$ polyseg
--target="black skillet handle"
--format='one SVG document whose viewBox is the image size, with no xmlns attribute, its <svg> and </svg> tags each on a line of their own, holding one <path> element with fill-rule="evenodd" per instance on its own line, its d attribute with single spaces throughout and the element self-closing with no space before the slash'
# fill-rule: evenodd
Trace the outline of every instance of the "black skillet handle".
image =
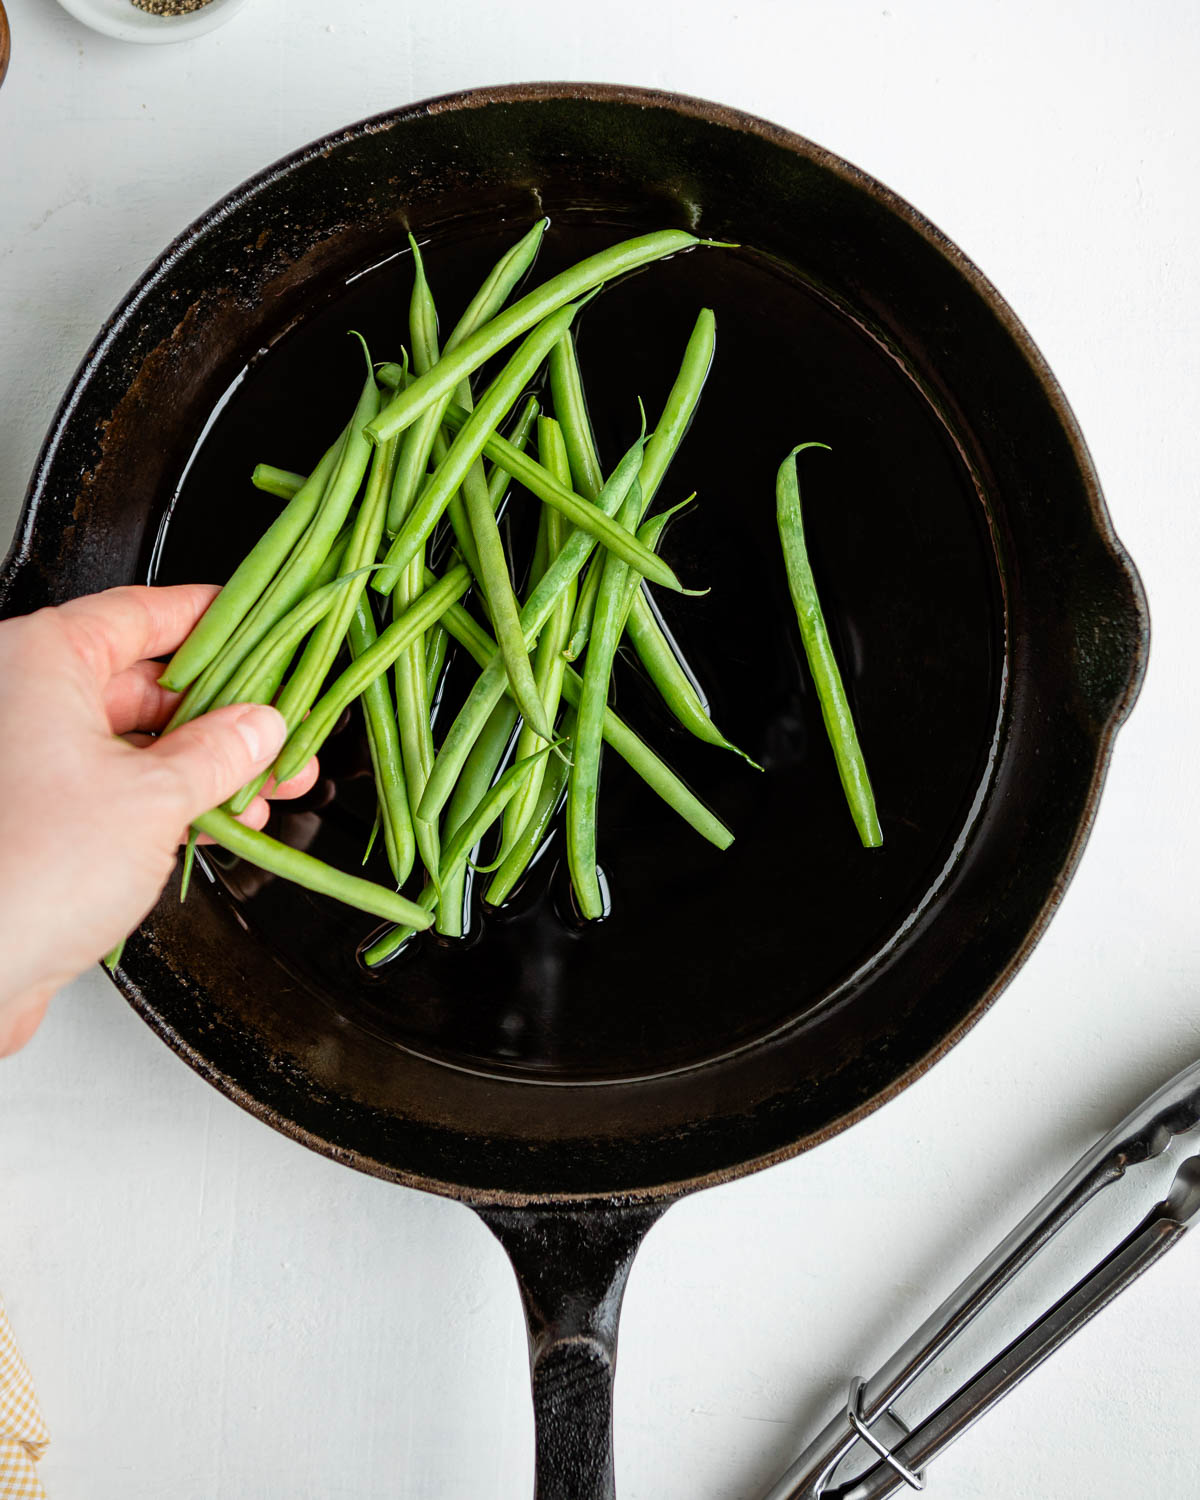
<svg viewBox="0 0 1200 1500">
<path fill-rule="evenodd" d="M 480 1216 L 504 1246 L 517 1276 L 528 1324 L 536 1439 L 535 1500 L 615 1500 L 612 1409 L 619 1313 L 629 1271 L 644 1235 L 669 1205 L 660 1201 L 647 1206 L 611 1200 L 593 1204 L 480 1209 Z"/>
</svg>

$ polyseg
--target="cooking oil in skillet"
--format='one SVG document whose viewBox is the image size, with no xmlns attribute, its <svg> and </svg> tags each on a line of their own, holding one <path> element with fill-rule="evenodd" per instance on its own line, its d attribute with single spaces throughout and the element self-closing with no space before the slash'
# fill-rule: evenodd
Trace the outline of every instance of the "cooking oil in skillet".
<svg viewBox="0 0 1200 1500">
<path fill-rule="evenodd" d="M 610 909 L 604 922 L 580 923 L 572 903 L 558 834 L 502 911 L 483 909 L 476 879 L 466 939 L 454 943 L 426 933 L 377 974 L 366 975 L 354 957 L 371 919 L 298 897 L 283 883 L 222 875 L 249 926 L 294 977 L 360 1026 L 456 1065 L 570 1082 L 683 1068 L 743 1045 L 808 1012 L 901 930 L 951 854 L 985 769 L 999 706 L 1003 641 L 999 575 L 982 505 L 951 434 L 902 364 L 844 314 L 780 267 L 746 250 L 689 253 L 635 275 L 590 303 L 578 324 L 580 354 L 602 456 L 611 464 L 637 432 L 639 395 L 654 422 L 700 306 L 717 313 L 717 354 L 699 414 L 658 497 L 664 507 L 697 490 L 698 503 L 670 526 L 662 550 L 686 585 L 712 588 L 702 599 L 658 593 L 657 601 L 724 733 L 766 768 L 762 773 L 678 729 L 635 664 L 621 656 L 613 704 L 736 833 L 728 852 L 714 850 L 664 806 L 612 752 L 605 752 L 598 841 Z M 342 422 L 361 378 L 361 355 L 345 330 L 360 329 L 380 360 L 406 342 L 408 258 L 401 256 L 328 292 L 309 318 L 252 360 L 195 451 L 155 551 L 159 580 L 226 576 L 277 510 L 247 482 L 256 461 L 306 469 Z M 815 570 L 877 794 L 886 843 L 880 851 L 861 849 L 848 816 L 802 659 L 774 527 L 774 470 L 795 443 L 814 437 L 833 449 L 802 456 L 800 480 Z M 345 869 L 358 869 L 374 809 L 369 767 L 356 715 L 323 752 L 324 783 L 305 808 L 277 811 L 277 830 Z M 500 249 L 494 232 L 436 235 L 424 252 L 448 328 Z M 535 272 L 539 278 L 619 237 L 610 227 L 553 224 Z M 437 721 L 443 728 L 469 674 L 455 670 Z M 367 872 L 387 883 L 387 866 L 377 850 Z"/>
</svg>

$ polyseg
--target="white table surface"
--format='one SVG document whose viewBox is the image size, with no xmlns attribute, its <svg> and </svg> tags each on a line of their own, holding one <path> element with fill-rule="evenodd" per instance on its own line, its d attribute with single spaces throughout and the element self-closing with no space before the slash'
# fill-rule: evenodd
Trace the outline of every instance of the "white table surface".
<svg viewBox="0 0 1200 1500">
<path fill-rule="evenodd" d="M 1058 917 L 1017 980 L 976 1030 L 917 1086 L 818 1152 L 675 1206 L 641 1251 L 627 1295 L 616 1408 L 618 1479 L 622 1500 L 751 1500 L 843 1396 L 849 1375 L 875 1366 L 1081 1150 L 1150 1089 L 1200 1053 L 1200 842 L 1196 838 L 1198 500 L 1196 358 L 1200 313 L 1197 104 L 1200 13 L 1184 0 L 951 4 L 951 0 L 692 0 L 691 4 L 366 0 L 255 0 L 215 35 L 177 47 L 138 48 L 97 37 L 48 0 L 9 0 L 13 62 L 0 96 L 0 503 L 7 535 L 57 397 L 99 324 L 159 248 L 215 198 L 282 153 L 361 115 L 467 85 L 529 79 L 595 79 L 655 85 L 725 101 L 795 128 L 873 173 L 920 208 L 982 266 L 1022 317 L 1066 389 L 1093 451 L 1116 524 L 1148 586 L 1156 634 L 1145 692 L 1119 743 L 1091 844 Z M 532 1480 L 532 1426 L 518 1297 L 498 1244 L 467 1209 L 357 1175 L 291 1144 L 239 1111 L 180 1064 L 94 972 L 62 994 L 31 1048 L 0 1068 L 0 1285 L 53 1430 L 43 1475 L 52 1500 L 366 1500 L 528 1496 Z M 1199 1243 L 1185 1243 L 930 1469 L 930 1493 L 959 1500 L 1195 1493 Z"/>
</svg>

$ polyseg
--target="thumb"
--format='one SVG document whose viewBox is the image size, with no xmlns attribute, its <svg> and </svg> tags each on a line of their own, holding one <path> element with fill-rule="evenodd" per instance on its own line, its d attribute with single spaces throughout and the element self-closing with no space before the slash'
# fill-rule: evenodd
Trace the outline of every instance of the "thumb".
<svg viewBox="0 0 1200 1500">
<path fill-rule="evenodd" d="M 194 817 L 219 805 L 260 772 L 266 770 L 279 752 L 288 734 L 285 718 L 273 706 L 244 704 L 227 706 L 204 715 L 168 733 L 142 752 L 171 772 L 182 822 L 190 823 Z"/>
</svg>

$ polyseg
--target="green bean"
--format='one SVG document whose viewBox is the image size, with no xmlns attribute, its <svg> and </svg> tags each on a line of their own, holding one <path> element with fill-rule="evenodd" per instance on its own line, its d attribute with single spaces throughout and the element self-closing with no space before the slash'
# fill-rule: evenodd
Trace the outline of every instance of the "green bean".
<svg viewBox="0 0 1200 1500">
<path fill-rule="evenodd" d="M 441 684 L 446 658 L 449 638 L 443 626 L 439 623 L 431 628 L 426 637 L 425 651 L 426 659 L 426 676 L 425 695 L 431 714 Z"/>
<path fill-rule="evenodd" d="M 438 886 L 444 889 L 452 880 L 459 865 L 465 865 L 471 851 L 501 814 L 504 808 L 534 764 L 548 756 L 552 747 L 548 746 L 533 756 L 514 765 L 479 802 L 471 814 L 455 833 L 443 855 L 438 882 L 429 881 L 418 898 L 417 907 L 429 913 L 438 901 Z M 374 966 L 393 954 L 412 935 L 418 924 L 409 922 L 380 937 L 362 955 L 368 966 Z"/>
<path fill-rule="evenodd" d="M 518 452 L 524 452 L 540 409 L 537 396 L 530 395 L 512 432 L 507 440 Z M 289 498 L 306 482 L 305 476 L 281 469 L 270 468 L 272 492 L 285 499 Z M 497 511 L 513 478 L 502 465 L 494 462 L 488 478 L 489 498 L 493 511 Z M 401 372 L 400 365 L 384 364 L 376 370 L 378 382 L 389 389 L 397 389 L 390 372 Z M 439 461 L 435 446 L 434 460 Z M 259 465 L 260 470 L 269 466 Z M 449 450 L 447 444 L 442 453 Z"/>
<path fill-rule="evenodd" d="M 302 475 L 270 465 L 259 463 L 255 468 L 251 477 L 252 484 L 259 490 L 287 500 L 299 490 L 305 481 Z"/>
<path fill-rule="evenodd" d="M 445 353 L 450 353 L 467 338 L 496 316 L 513 291 L 532 266 L 540 248 L 542 239 L 550 221 L 544 216 L 497 262 L 465 311 L 446 342 Z"/>
<path fill-rule="evenodd" d="M 390 537 L 397 532 L 407 515 L 427 470 L 435 439 L 440 429 L 440 415 L 432 409 L 405 431 L 398 445 L 398 457 L 385 526 Z M 414 373 L 419 376 L 437 364 L 439 357 L 436 310 L 424 271 L 423 259 L 418 245 L 411 232 L 408 237 L 413 259 L 414 284 L 410 300 L 409 321 Z"/>
<path fill-rule="evenodd" d="M 492 434 L 484 444 L 483 451 L 487 456 L 500 463 L 534 496 L 562 513 L 572 525 L 594 537 L 610 551 L 615 551 L 647 578 L 677 592 L 687 593 L 673 572 L 662 560 L 646 549 L 630 533 L 615 525 L 599 504 L 587 501 L 558 482 L 541 464 L 518 452 L 500 434 Z M 461 427 L 466 419 L 465 412 L 451 404 L 444 415 L 447 425 Z M 384 575 L 374 585 L 379 587 Z"/>
<path fill-rule="evenodd" d="M 192 825 L 231 853 L 263 870 L 313 891 L 330 896 L 344 904 L 393 922 L 404 923 L 419 929 L 427 928 L 433 919 L 415 903 L 375 883 L 344 873 L 301 851 L 292 848 L 261 832 L 247 828 L 219 807 L 197 817 Z"/>
<path fill-rule="evenodd" d="M 315 578 L 313 592 L 303 599 L 268 632 L 254 654 L 245 660 L 212 702 L 211 710 L 236 703 L 270 703 L 277 692 L 297 645 L 337 602 L 339 592 L 354 579 L 365 578 L 372 569 L 368 567 L 341 575 L 341 565 L 351 534 L 351 528 L 345 526 Z M 180 887 L 180 902 L 184 903 L 189 890 L 195 855 L 195 834 L 193 829 L 186 843 Z M 265 782 L 264 778 L 254 784 L 257 792 Z"/>
<path fill-rule="evenodd" d="M 557 717 L 565 662 L 563 650 L 574 612 L 575 583 L 573 579 L 560 596 L 538 640 L 533 662 L 536 683 L 545 706 L 546 718 L 552 725 Z M 538 802 L 545 769 L 544 762 L 541 767 L 532 771 L 520 791 L 510 802 L 505 810 L 501 858 L 505 858 Z M 540 418 L 538 425 L 538 449 L 547 468 L 558 477 L 569 477 L 569 462 L 561 428 L 554 419 Z M 558 513 L 544 508 L 547 561 L 555 559 L 566 541 L 566 524 Z M 526 723 L 519 734 L 515 755 L 520 761 L 540 748 L 542 738 Z"/>
<path fill-rule="evenodd" d="M 670 230 L 626 240 L 578 263 L 538 287 L 476 330 L 425 376 L 419 377 L 404 394 L 404 404 L 370 425 L 369 436 L 376 441 L 392 436 L 411 424 L 434 401 L 448 393 L 495 354 L 556 311 L 618 275 L 674 253 L 706 243 L 685 232 Z"/>
<path fill-rule="evenodd" d="M 606 709 L 603 723 L 603 736 L 607 742 L 652 789 L 696 831 L 719 849 L 727 849 L 735 836 L 686 786 L 654 751 L 611 709 Z M 563 696 L 574 707 L 578 707 L 582 691 L 582 678 L 569 666 L 564 674 Z"/>
<path fill-rule="evenodd" d="M 543 773 L 538 800 L 516 839 L 501 862 L 483 897 L 492 906 L 499 906 L 507 899 L 545 840 L 562 799 L 570 769 L 568 755 L 549 757 L 543 764 Z M 562 723 L 564 737 L 569 745 L 574 715 L 571 710 Z"/>
<path fill-rule="evenodd" d="M 445 823 L 447 839 L 453 839 L 486 794 L 510 744 L 519 714 L 515 702 L 506 696 L 494 709 L 468 757 L 447 808 Z M 444 936 L 462 936 L 467 865 L 465 860 L 445 881 L 437 910 L 436 930 Z"/>
<path fill-rule="evenodd" d="M 701 309 L 684 353 L 680 369 L 663 409 L 662 416 L 648 442 L 639 481 L 642 489 L 642 513 L 643 517 L 656 495 L 671 461 L 687 433 L 710 369 L 715 348 L 715 318 L 710 309 Z"/>
<path fill-rule="evenodd" d="M 444 630 L 438 624 L 429 634 L 426 650 L 427 657 L 426 696 L 430 703 L 434 699 L 443 670 L 447 642 Z M 539 403 L 535 396 L 530 395 L 509 440 L 519 453 L 524 451 L 539 413 Z M 512 476 L 497 463 L 489 478 L 489 501 L 494 512 L 501 502 Z M 278 482 L 280 494 L 285 498 L 305 483 L 304 476 L 281 470 L 271 470 Z M 396 388 L 393 376 L 403 374 L 401 366 L 382 365 L 376 374 L 387 388 Z M 328 580 L 323 577 L 318 577 L 316 585 Z"/>
<path fill-rule="evenodd" d="M 640 661 L 668 707 L 682 726 L 702 741 L 733 752 L 757 770 L 763 769 L 745 753 L 722 735 L 713 722 L 691 679 L 679 660 L 669 638 L 658 621 L 650 604 L 639 586 L 626 619 L 626 633 Z"/>
<path fill-rule="evenodd" d="M 448 454 L 418 498 L 386 558 L 379 582 L 384 584 L 418 552 L 448 502 L 478 458 L 484 444 L 575 314 L 574 304 L 554 314 L 527 336 L 463 425 Z M 541 700 L 537 695 L 504 550 L 485 486 L 464 488 L 468 518 L 480 565 L 480 582 L 514 693 L 522 712 L 546 740 L 552 737 L 552 727 L 545 723 Z"/>
<path fill-rule="evenodd" d="M 648 440 L 639 479 L 642 489 L 641 516 L 645 515 L 690 424 L 711 367 L 715 344 L 715 319 L 711 310 L 701 309 L 689 338 L 679 371 L 669 393 L 660 422 Z M 581 592 L 567 653 L 568 662 L 579 658 L 588 642 L 601 570 L 595 564 Z M 565 393 L 576 413 L 574 428 L 575 443 L 584 452 L 580 462 L 586 469 L 596 460 L 584 406 L 582 421 L 577 414 L 582 402 L 582 388 L 576 366 L 572 374 L 560 372 L 560 383 L 566 382 Z M 568 355 L 560 353 L 560 363 L 568 365 Z M 569 364 L 574 365 L 572 348 Z"/>
<path fill-rule="evenodd" d="M 123 938 L 102 959 L 103 966 L 111 973 L 115 973 L 121 962 L 124 949 L 127 939 Z"/>
<path fill-rule="evenodd" d="M 180 883 L 179 900 L 181 905 L 185 903 L 190 886 L 194 866 L 198 835 L 194 829 L 189 829 L 185 846 Z"/>
<path fill-rule="evenodd" d="M 573 335 L 568 331 L 551 352 L 549 363 L 549 375 L 555 413 L 561 426 L 568 456 L 570 472 L 569 486 L 585 499 L 594 500 L 604 484 L 579 369 Z"/>
<path fill-rule="evenodd" d="M 384 630 L 373 645 L 347 667 L 313 706 L 306 719 L 294 727 L 273 769 L 276 780 L 285 781 L 299 770 L 317 750 L 346 706 L 361 694 L 374 677 L 387 670 L 413 639 L 441 617 L 447 608 L 469 588 L 470 578 L 466 566 L 459 564 L 431 588 L 427 589 L 402 616 Z"/>
<path fill-rule="evenodd" d="M 570 627 L 569 638 L 563 653 L 566 661 L 573 662 L 583 653 L 590 635 L 597 597 L 607 553 L 592 558 L 579 593 Z"/>
<path fill-rule="evenodd" d="M 397 718 L 385 671 L 373 677 L 362 693 L 362 705 L 388 861 L 397 885 L 401 887 L 411 872 L 415 861 L 415 835 L 402 764 Z M 348 641 L 353 658 L 361 659 L 378 641 L 375 621 L 367 598 L 360 595 L 348 634 Z"/>
<path fill-rule="evenodd" d="M 313 580 L 348 515 L 372 454 L 371 446 L 362 433 L 362 425 L 378 407 L 380 393 L 369 371 L 350 426 L 315 515 L 283 566 L 208 668 L 197 678 L 180 708 L 191 718 L 206 710 L 225 682 L 278 619 L 309 591 Z"/>
<path fill-rule="evenodd" d="M 505 691 L 505 665 L 503 659 L 495 656 L 487 665 L 444 738 L 422 801 L 421 814 L 431 819 L 439 814 L 459 775 L 476 737 Z M 562 593 L 575 578 L 596 545 L 591 535 L 578 529 L 568 539 L 556 559 L 531 592 L 522 609 L 520 623 L 527 645 L 533 644 Z M 620 506 L 634 480 L 642 459 L 643 443 L 639 437 L 617 465 L 596 502 L 597 511 L 608 516 Z"/>
<path fill-rule="evenodd" d="M 355 580 L 337 598 L 314 632 L 276 700 L 276 706 L 291 730 L 302 720 L 316 700 L 342 646 L 367 579 L 362 568 L 374 566 L 383 533 L 386 504 L 397 444 L 385 441 L 369 454 L 370 471 L 365 494 L 357 513 L 342 564 L 343 573 L 355 573 Z M 229 809 L 236 815 L 243 811 L 266 782 L 267 772 L 247 784 L 229 801 Z M 368 354 L 368 376 L 363 398 L 369 401 L 369 390 L 374 389 L 376 406 L 379 399 Z M 362 474 L 353 483 L 356 492 Z"/>
<path fill-rule="evenodd" d="M 168 727 L 175 728 L 206 711 L 237 702 L 270 703 L 282 683 L 293 654 L 300 641 L 331 606 L 336 595 L 321 592 L 337 579 L 349 534 L 348 526 L 339 536 L 313 582 L 313 589 L 267 633 L 256 652 L 245 660 L 217 695 L 203 708 L 194 706 L 194 696 L 190 694 L 178 705 Z"/>
<path fill-rule="evenodd" d="M 285 615 L 267 634 L 253 656 L 246 659 L 213 701 L 213 709 L 236 703 L 269 703 L 274 696 L 299 643 L 330 611 L 352 580 L 365 577 L 370 569 L 361 569 L 354 573 L 344 575 L 316 589 Z"/>
<path fill-rule="evenodd" d="M 390 568 L 400 569 L 408 562 L 431 531 L 490 438 L 496 438 L 495 430 L 545 357 L 550 347 L 576 314 L 577 303 L 559 310 L 529 334 L 493 381 L 475 411 L 467 413 L 460 407 L 446 406 L 444 417 L 454 410 L 461 414 L 460 429 L 448 452 L 405 521 L 385 560 L 388 566 L 376 584 L 382 592 L 389 592 L 392 583 Z M 403 401 L 413 386 L 396 393 L 395 402 Z"/>
<path fill-rule="evenodd" d="M 450 354 L 467 338 L 499 312 L 511 293 L 532 266 L 549 220 L 542 219 L 497 263 L 447 340 L 442 354 Z M 480 578 L 477 552 L 468 514 L 472 502 L 478 507 L 488 505 L 494 515 L 500 498 L 492 499 L 481 459 L 475 459 L 464 479 L 461 493 L 462 507 L 457 504 L 459 496 L 452 500 L 448 509 L 460 547 L 470 538 L 463 554 L 476 578 Z M 470 378 L 463 378 L 451 394 L 458 405 L 468 411 L 474 409 Z M 445 441 L 445 434 L 440 430 L 434 452 L 440 462 L 446 451 L 439 448 Z M 514 441 L 520 437 L 521 427 L 519 422 Z"/>
<path fill-rule="evenodd" d="M 603 732 L 605 740 L 652 790 L 701 835 L 720 849 L 726 849 L 733 841 L 733 834 L 687 787 L 650 747 L 610 708 L 605 711 Z M 457 604 L 448 608 L 442 618 L 447 630 L 468 652 L 482 668 L 487 668 L 495 656 L 495 643 L 468 611 Z M 563 696 L 572 707 L 577 707 L 582 687 L 582 678 L 568 665 L 563 678 Z M 438 581 L 428 570 L 424 578 L 428 588 Z M 501 693 L 504 689 L 504 677 L 500 673 Z"/>
<path fill-rule="evenodd" d="M 382 813 L 377 801 L 375 815 L 361 862 L 364 867 L 369 860 L 382 826 Z"/>
<path fill-rule="evenodd" d="M 846 799 L 859 837 L 864 847 L 880 847 L 883 838 L 871 785 L 838 665 L 831 646 L 808 557 L 798 485 L 796 455 L 809 448 L 828 448 L 827 444 L 812 442 L 796 445 L 778 469 L 776 488 L 777 522 L 790 592 L 807 661 L 813 677 L 825 727 Z"/>
<path fill-rule="evenodd" d="M 591 632 L 597 596 L 606 556 L 598 555 L 592 559 L 571 623 L 569 639 L 563 654 L 567 662 L 577 660 L 584 650 Z M 670 518 L 693 499 L 693 495 L 661 515 L 646 522 L 637 532 L 638 540 L 651 551 L 655 550 L 661 532 Z M 627 596 L 631 601 L 634 592 L 640 588 L 642 580 L 638 574 L 631 574 L 627 584 Z"/>
<path fill-rule="evenodd" d="M 170 661 L 158 680 L 161 685 L 175 691 L 185 690 L 211 664 L 269 585 L 315 514 L 337 464 L 345 432 L 324 455 L 308 480 L 303 482 L 283 510 L 243 560 Z"/>
<path fill-rule="evenodd" d="M 550 364 L 550 377 L 556 412 L 560 413 L 576 492 L 591 500 L 602 483 L 602 473 L 587 406 L 573 337 L 569 334 L 555 347 Z M 580 589 L 564 655 L 568 662 L 577 660 L 584 651 L 591 629 L 597 595 L 604 567 L 604 556 L 593 557 Z"/>
<path fill-rule="evenodd" d="M 418 808 L 434 757 L 426 682 L 425 636 L 421 634 L 399 656 L 394 665 L 395 698 L 409 807 Z M 429 412 L 403 434 L 388 509 L 388 531 L 397 529 L 408 517 L 439 426 L 430 427 L 427 419 L 437 412 Z M 410 233 L 414 272 L 409 318 L 413 368 L 418 376 L 434 366 L 439 358 L 436 307 L 426 278 L 420 249 Z M 392 592 L 392 616 L 399 618 L 422 591 L 425 543 L 399 574 Z M 436 876 L 440 857 L 437 825 L 415 816 L 413 820 L 417 843 L 425 868 Z M 410 456 L 416 446 L 421 450 L 414 466 Z"/>
<path fill-rule="evenodd" d="M 499 312 L 508 296 L 533 263 L 548 221 L 541 220 L 495 265 L 446 341 L 444 353 L 449 353 Z M 439 465 L 445 453 L 439 450 L 442 408 L 455 393 L 461 405 L 471 405 L 470 381 L 464 381 L 439 402 L 433 402 L 414 426 L 421 429 L 404 461 L 402 485 L 388 516 L 388 535 L 396 534 L 415 494 L 432 452 Z M 410 233 L 415 271 L 414 301 L 419 295 L 424 305 L 422 329 L 425 357 L 418 361 L 414 349 L 414 366 L 418 377 L 426 374 L 437 364 L 436 337 L 437 322 L 418 244 Z M 466 560 L 475 574 L 473 544 L 467 540 L 465 516 L 452 498 L 451 518 Z M 432 345 L 432 359 L 427 355 Z"/>
<path fill-rule="evenodd" d="M 572 767 L 568 782 L 566 836 L 568 864 L 578 907 L 584 918 L 597 919 L 604 915 L 604 901 L 599 882 L 596 828 L 599 778 L 604 719 L 615 653 L 623 627 L 622 611 L 629 566 L 611 553 L 605 559 L 583 674 L 583 684 L 573 742 Z M 622 505 L 618 520 L 631 528 L 641 510 L 640 485 L 635 481 Z"/>
<path fill-rule="evenodd" d="M 537 396 L 530 395 L 527 400 L 516 425 L 508 440 L 518 452 L 524 452 L 540 410 Z M 512 476 L 500 463 L 494 463 L 488 479 L 489 502 L 494 513 L 498 511 L 511 482 Z"/>
</svg>

